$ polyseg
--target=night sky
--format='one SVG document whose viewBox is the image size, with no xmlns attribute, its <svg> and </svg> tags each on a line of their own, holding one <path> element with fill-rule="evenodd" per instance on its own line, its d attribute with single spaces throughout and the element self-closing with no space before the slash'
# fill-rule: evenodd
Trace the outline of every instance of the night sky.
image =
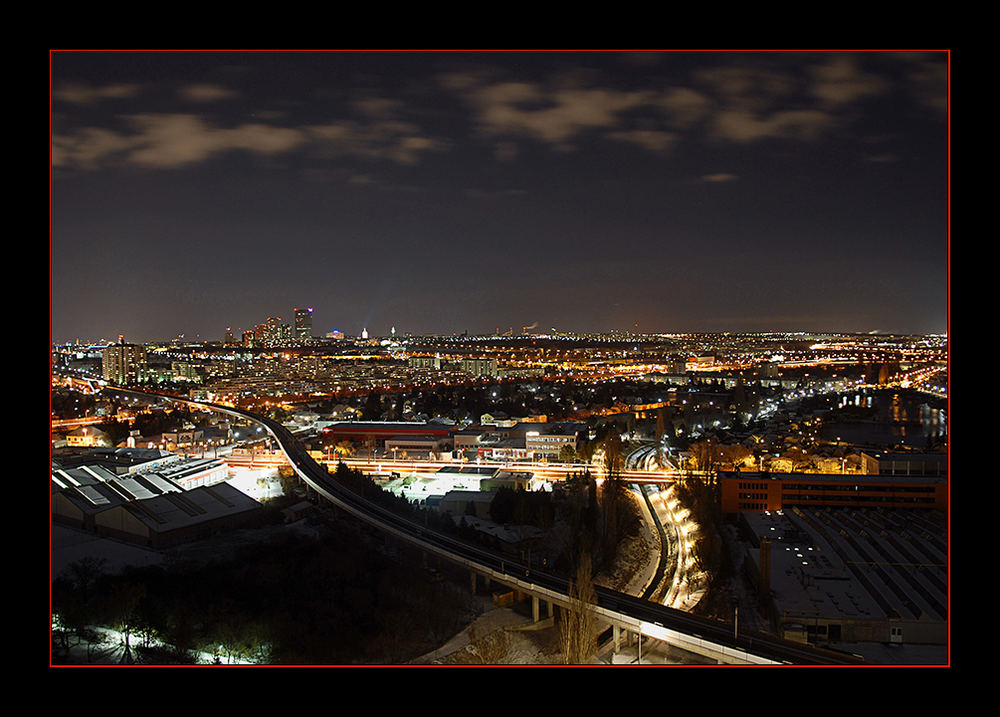
<svg viewBox="0 0 1000 717">
<path fill-rule="evenodd" d="M 830 331 L 939 333 L 947 330 L 948 234 L 947 53 L 546 52 L 542 53 L 169 52 L 146 53 L 52 52 L 51 340 L 166 340 L 180 335 L 216 341 L 274 316 L 292 324 L 294 306 L 314 308 L 314 333 L 372 334 L 491 333 L 534 324 L 541 331 Z"/>
</svg>

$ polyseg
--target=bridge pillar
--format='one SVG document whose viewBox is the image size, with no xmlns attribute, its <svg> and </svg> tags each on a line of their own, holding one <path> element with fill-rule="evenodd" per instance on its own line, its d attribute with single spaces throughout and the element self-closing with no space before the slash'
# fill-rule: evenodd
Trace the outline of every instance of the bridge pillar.
<svg viewBox="0 0 1000 717">
<path fill-rule="evenodd" d="M 613 653 L 618 654 L 620 648 L 621 630 L 619 626 L 616 623 L 613 627 Z"/>
<path fill-rule="evenodd" d="M 536 596 L 532 596 L 532 614 L 533 622 L 538 623 L 540 618 L 539 603 L 539 598 Z"/>
</svg>

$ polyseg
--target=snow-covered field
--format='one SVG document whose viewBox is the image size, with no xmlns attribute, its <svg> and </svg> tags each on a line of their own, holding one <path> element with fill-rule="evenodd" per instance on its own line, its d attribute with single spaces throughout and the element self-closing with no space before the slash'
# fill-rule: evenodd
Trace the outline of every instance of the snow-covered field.
<svg viewBox="0 0 1000 717">
<path fill-rule="evenodd" d="M 458 474 L 445 471 L 429 473 L 409 473 L 380 484 L 383 489 L 411 500 L 423 501 L 432 496 L 442 496 L 453 490 L 480 491 L 482 480 L 492 477 L 488 474 L 479 475 L 471 473 Z M 530 486 L 530 490 L 551 490 L 551 485 L 544 480 L 533 480 Z"/>
<path fill-rule="evenodd" d="M 283 493 L 278 476 L 277 468 L 270 467 L 255 468 L 231 467 L 232 476 L 227 482 L 255 500 L 260 501 L 273 498 L 281 497 Z"/>
</svg>

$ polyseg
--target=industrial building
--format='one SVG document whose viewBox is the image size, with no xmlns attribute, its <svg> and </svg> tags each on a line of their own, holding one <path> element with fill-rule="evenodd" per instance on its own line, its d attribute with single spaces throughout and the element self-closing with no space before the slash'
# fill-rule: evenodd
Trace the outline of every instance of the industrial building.
<svg viewBox="0 0 1000 717">
<path fill-rule="evenodd" d="M 256 515 L 260 507 L 256 501 L 225 482 L 227 466 L 221 461 L 207 459 L 166 464 L 154 472 L 139 473 L 95 463 L 66 467 L 53 466 L 51 477 L 51 513 L 52 521 L 103 537 L 112 538 L 156 549 L 206 537 L 241 526 Z"/>
<path fill-rule="evenodd" d="M 565 423 L 554 423 L 552 424 L 532 424 L 535 428 L 529 428 L 525 433 L 525 448 L 534 457 L 545 457 L 549 459 L 556 459 L 564 447 L 569 447 L 575 450 L 578 444 L 578 437 L 583 430 L 579 424 Z"/>
<path fill-rule="evenodd" d="M 859 475 L 855 474 L 782 473 L 736 472 L 719 473 L 722 511 L 727 514 L 762 511 L 778 511 L 796 506 L 809 507 L 839 507 L 899 509 L 920 508 L 945 511 L 948 504 L 948 488 L 946 475 L 898 474 Z"/>
<path fill-rule="evenodd" d="M 450 490 L 441 498 L 437 509 L 443 513 L 450 513 L 455 516 L 471 515 L 483 520 L 490 520 L 490 507 L 494 494 L 490 492 L 470 490 Z"/>
<path fill-rule="evenodd" d="M 349 421 L 332 423 L 322 428 L 322 433 L 333 441 L 343 440 L 358 441 L 373 440 L 381 447 L 387 439 L 407 437 L 423 437 L 446 438 L 450 436 L 451 430 L 449 426 L 436 423 L 412 422 L 406 421 L 392 422 Z"/>
<path fill-rule="evenodd" d="M 159 471 L 167 466 L 181 462 L 182 458 L 177 454 L 155 448 L 123 447 L 96 447 L 86 450 L 76 450 L 69 452 L 61 452 L 53 455 L 53 467 L 67 469 L 87 465 L 99 465 L 116 474 L 150 473 Z"/>
<path fill-rule="evenodd" d="M 947 529 L 943 513 L 937 511 L 830 508 L 795 508 L 784 511 L 743 512 L 739 517 L 740 533 L 750 547 L 745 553 L 744 572 L 757 589 L 760 608 L 778 634 L 788 639 L 816 644 L 879 643 L 886 645 L 947 645 L 948 635 L 948 602 Z"/>
<path fill-rule="evenodd" d="M 877 452 L 861 452 L 862 472 L 870 475 L 889 476 L 947 476 L 948 470 L 948 453 Z"/>
</svg>

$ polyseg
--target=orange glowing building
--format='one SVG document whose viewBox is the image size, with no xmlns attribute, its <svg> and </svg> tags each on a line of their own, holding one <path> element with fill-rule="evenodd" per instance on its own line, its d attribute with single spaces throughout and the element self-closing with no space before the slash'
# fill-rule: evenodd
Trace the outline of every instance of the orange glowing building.
<svg viewBox="0 0 1000 717">
<path fill-rule="evenodd" d="M 722 512 L 728 514 L 736 514 L 745 512 L 786 510 L 795 506 L 812 508 L 829 507 L 841 507 L 899 509 L 925 508 L 939 510 L 947 510 L 947 475 L 873 475 L 841 474 L 724 472 L 719 474 Z"/>
</svg>

